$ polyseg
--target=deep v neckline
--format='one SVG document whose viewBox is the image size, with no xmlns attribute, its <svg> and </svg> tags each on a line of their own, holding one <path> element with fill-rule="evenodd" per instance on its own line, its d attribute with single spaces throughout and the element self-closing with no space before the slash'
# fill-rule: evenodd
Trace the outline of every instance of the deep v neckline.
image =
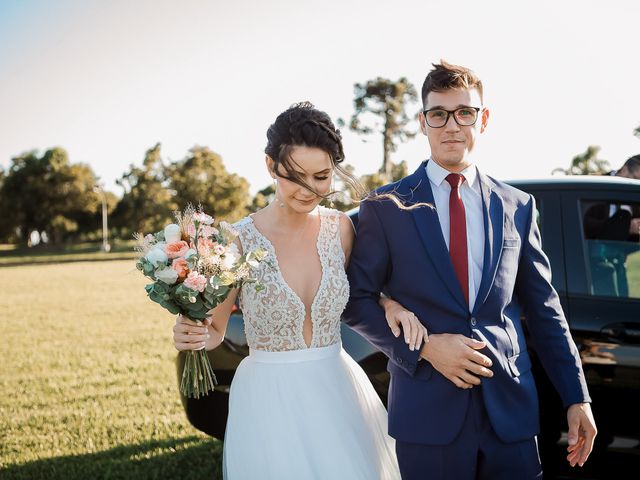
<svg viewBox="0 0 640 480">
<path fill-rule="evenodd" d="M 309 315 L 312 329 L 311 342 L 309 346 L 304 339 L 303 327 L 307 312 L 307 307 L 299 295 L 290 285 L 285 278 L 280 266 L 278 259 L 277 252 L 274 245 L 269 238 L 260 231 L 251 215 L 248 216 L 251 226 L 259 237 L 263 239 L 269 250 L 273 253 L 274 264 L 279 277 L 283 285 L 302 309 L 303 313 L 302 320 L 302 325 L 300 333 L 302 343 L 307 348 L 312 348 L 314 344 L 316 332 L 316 327 L 314 319 L 314 312 L 317 301 L 321 292 L 325 277 L 326 271 L 322 258 L 321 248 L 320 244 L 324 221 L 322 212 L 318 212 L 320 224 L 315 244 L 318 257 L 320 261 L 321 275 L 319 283 L 309 309 Z"/>
</svg>

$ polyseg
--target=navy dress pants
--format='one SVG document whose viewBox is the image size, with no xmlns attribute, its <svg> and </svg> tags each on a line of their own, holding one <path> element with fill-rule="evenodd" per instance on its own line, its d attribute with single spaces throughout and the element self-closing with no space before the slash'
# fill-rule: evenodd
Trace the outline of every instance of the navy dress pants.
<svg viewBox="0 0 640 480">
<path fill-rule="evenodd" d="M 451 444 L 440 446 L 426 445 L 396 441 L 396 450 L 401 473 L 403 480 L 515 480 L 542 479 L 542 471 L 535 437 L 524 441 L 509 443 L 501 441 L 492 428 L 485 409 L 482 397 L 481 386 L 474 386 L 471 393 L 471 399 L 463 426 L 459 434 Z"/>
</svg>

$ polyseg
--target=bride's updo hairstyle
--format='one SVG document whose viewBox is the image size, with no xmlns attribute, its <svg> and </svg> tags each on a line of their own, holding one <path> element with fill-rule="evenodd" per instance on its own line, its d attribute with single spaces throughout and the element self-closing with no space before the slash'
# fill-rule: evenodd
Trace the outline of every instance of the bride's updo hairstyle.
<svg viewBox="0 0 640 480">
<path fill-rule="evenodd" d="M 344 153 L 340 131 L 336 129 L 328 114 L 315 108 L 312 103 L 306 101 L 295 104 L 279 115 L 267 131 L 267 145 L 264 152 L 274 161 L 274 173 L 278 176 L 291 181 L 326 199 L 336 192 L 319 193 L 302 179 L 294 167 L 295 162 L 291 156 L 291 152 L 295 147 L 302 146 L 321 149 L 329 154 L 334 169 L 341 179 L 352 187 L 360 198 L 365 194 L 365 190 L 357 179 L 340 165 L 344 160 Z"/>
</svg>

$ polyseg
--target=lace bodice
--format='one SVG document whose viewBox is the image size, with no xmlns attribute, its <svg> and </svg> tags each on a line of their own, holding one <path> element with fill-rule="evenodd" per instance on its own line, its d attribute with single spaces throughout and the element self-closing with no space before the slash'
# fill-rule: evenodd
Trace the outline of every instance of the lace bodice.
<svg viewBox="0 0 640 480">
<path fill-rule="evenodd" d="M 246 337 L 250 348 L 258 350 L 275 351 L 286 351 L 308 348 L 304 340 L 303 328 L 306 312 L 304 303 L 285 281 L 278 264 L 275 249 L 269 240 L 259 232 L 251 218 L 246 217 L 233 225 L 239 234 L 239 238 L 244 251 L 251 250 L 262 247 L 269 253 L 267 262 L 262 262 L 255 272 L 255 276 L 266 288 L 256 293 L 254 286 L 250 284 L 243 286 L 240 293 L 240 306 L 243 313 Z M 320 226 L 317 242 L 317 247 L 322 269 L 322 274 L 320 284 L 312 304 L 310 313 L 313 332 L 310 348 L 329 346 L 340 340 L 340 317 L 349 297 L 349 285 L 344 268 L 345 256 L 341 245 L 339 225 L 340 220 L 338 211 L 319 206 Z"/>
</svg>

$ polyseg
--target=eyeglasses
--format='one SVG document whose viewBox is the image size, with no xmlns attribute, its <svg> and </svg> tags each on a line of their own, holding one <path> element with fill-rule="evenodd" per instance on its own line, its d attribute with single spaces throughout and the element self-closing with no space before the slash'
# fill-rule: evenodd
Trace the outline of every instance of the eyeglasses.
<svg viewBox="0 0 640 480">
<path fill-rule="evenodd" d="M 423 111 L 427 125 L 433 128 L 440 128 L 445 126 L 449 119 L 450 115 L 452 115 L 456 123 L 460 126 L 469 126 L 474 125 L 477 120 L 478 114 L 481 109 L 477 107 L 461 107 L 451 111 L 440 108 L 436 108 Z"/>
</svg>

